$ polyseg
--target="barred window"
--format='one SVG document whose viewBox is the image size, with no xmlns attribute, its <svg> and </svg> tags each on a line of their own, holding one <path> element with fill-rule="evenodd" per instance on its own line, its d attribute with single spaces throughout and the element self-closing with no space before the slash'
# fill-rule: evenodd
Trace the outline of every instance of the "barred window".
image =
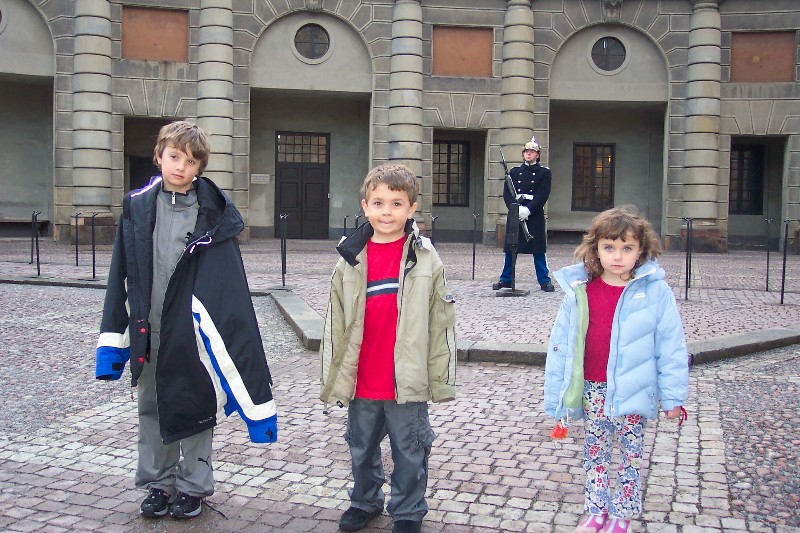
<svg viewBox="0 0 800 533">
<path fill-rule="evenodd" d="M 572 211 L 602 211 L 613 206 L 615 154 L 615 145 L 589 144 L 573 144 L 573 172 Z"/>
<path fill-rule="evenodd" d="M 764 146 L 762 145 L 732 145 L 730 160 L 729 214 L 761 215 L 763 211 Z"/>
<path fill-rule="evenodd" d="M 469 144 L 465 142 L 434 142 L 433 147 L 433 204 L 445 206 L 469 206 Z"/>
</svg>

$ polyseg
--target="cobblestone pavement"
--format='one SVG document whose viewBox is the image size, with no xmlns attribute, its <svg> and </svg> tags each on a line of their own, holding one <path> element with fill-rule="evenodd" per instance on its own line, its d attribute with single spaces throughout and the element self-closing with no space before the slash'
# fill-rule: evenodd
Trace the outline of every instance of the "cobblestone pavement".
<svg viewBox="0 0 800 533">
<path fill-rule="evenodd" d="M 274 389 L 279 406 L 280 442 L 265 446 L 250 444 L 243 424 L 235 415 L 216 429 L 214 442 L 217 489 L 200 518 L 182 522 L 169 518 L 148 521 L 137 514 L 143 494 L 133 488 L 137 412 L 130 396 L 128 372 L 116 383 L 93 380 L 94 350 L 104 291 L 88 288 L 0 284 L 0 390 L 0 531 L 205 532 L 336 531 L 338 518 L 346 507 L 350 479 L 348 450 L 343 438 L 345 410 L 335 409 L 327 416 L 318 400 L 318 358 L 302 347 L 268 296 L 253 298 L 276 384 Z M 798 500 L 800 425 L 798 386 L 800 347 L 795 346 L 695 367 L 691 374 L 689 420 L 678 430 L 674 422 L 661 419 L 649 426 L 647 435 L 645 513 L 634 525 L 636 532 L 718 532 L 755 531 L 800 532 Z M 429 505 L 424 532 L 572 531 L 582 508 L 581 429 L 561 443 L 550 440 L 551 422 L 542 414 L 542 367 L 490 363 L 464 363 L 459 366 L 459 396 L 455 402 L 431 405 L 431 420 L 437 435 L 430 460 Z M 391 521 L 385 513 L 368 532 L 391 531 Z M 383 456 L 390 472 L 387 446 Z"/>
</svg>

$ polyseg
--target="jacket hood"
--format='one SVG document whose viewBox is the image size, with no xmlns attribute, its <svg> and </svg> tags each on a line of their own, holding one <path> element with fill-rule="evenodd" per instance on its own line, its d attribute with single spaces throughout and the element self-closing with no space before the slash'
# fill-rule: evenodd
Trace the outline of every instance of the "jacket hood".
<svg viewBox="0 0 800 533">
<path fill-rule="evenodd" d="M 374 233 L 374 230 L 368 220 L 362 224 L 350 235 L 342 238 L 337 246 L 337 251 L 352 267 L 359 263 L 357 257 L 363 250 Z M 417 245 L 422 246 L 419 233 L 419 229 L 414 219 L 410 219 L 406 221 L 404 230 L 408 238 L 409 234 L 417 243 Z"/>
<path fill-rule="evenodd" d="M 208 234 L 217 243 L 237 236 L 244 228 L 244 222 L 241 214 L 227 195 L 213 181 L 208 178 L 201 176 L 195 182 L 199 206 L 197 229 Z M 194 235 L 197 239 L 203 235 Z"/>
<path fill-rule="evenodd" d="M 557 271 L 554 276 L 559 285 L 565 292 L 570 294 L 574 293 L 574 285 L 588 282 L 588 274 L 583 263 L 578 263 L 563 268 Z M 638 268 L 636 270 L 633 282 L 634 281 L 650 276 L 652 280 L 665 279 L 665 271 L 660 266 L 657 261 L 653 259 L 649 259 Z"/>
</svg>

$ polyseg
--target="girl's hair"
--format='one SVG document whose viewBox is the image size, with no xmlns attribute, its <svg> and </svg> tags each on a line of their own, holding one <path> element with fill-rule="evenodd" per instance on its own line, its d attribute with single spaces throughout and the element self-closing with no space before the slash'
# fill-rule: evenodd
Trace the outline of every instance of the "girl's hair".
<svg viewBox="0 0 800 533">
<path fill-rule="evenodd" d="M 369 193 L 375 189 L 381 183 L 385 183 L 391 191 L 404 191 L 408 194 L 410 202 L 412 205 L 417 201 L 417 197 L 419 193 L 419 185 L 416 176 L 411 169 L 404 165 L 396 163 L 385 163 L 372 169 L 365 178 L 361 190 L 362 199 L 368 200 Z"/>
<path fill-rule="evenodd" d="M 582 261 L 589 275 L 590 280 L 597 278 L 604 272 L 598 256 L 598 243 L 600 239 L 625 240 L 629 235 L 640 244 L 640 255 L 634 266 L 631 276 L 636 272 L 634 271 L 647 260 L 656 258 L 662 253 L 662 247 L 658 236 L 652 228 L 648 220 L 641 216 L 634 205 L 625 205 L 607 210 L 596 215 L 589 230 L 583 237 L 582 243 L 576 249 L 574 255 L 575 259 Z"/>
<path fill-rule="evenodd" d="M 153 163 L 158 166 L 157 158 L 162 156 L 165 149 L 170 145 L 190 155 L 200 163 L 198 175 L 202 174 L 208 164 L 211 148 L 209 137 L 205 131 L 195 124 L 187 121 L 176 121 L 162 127 L 159 132 L 154 152 Z"/>
</svg>

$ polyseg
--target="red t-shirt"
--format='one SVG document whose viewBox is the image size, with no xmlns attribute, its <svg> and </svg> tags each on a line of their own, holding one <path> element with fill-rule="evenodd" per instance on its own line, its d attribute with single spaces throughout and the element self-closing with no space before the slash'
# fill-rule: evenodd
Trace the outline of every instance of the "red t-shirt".
<svg viewBox="0 0 800 533">
<path fill-rule="evenodd" d="M 406 236 L 402 238 L 390 243 L 376 243 L 368 240 L 367 249 L 367 287 L 363 337 L 359 359 L 355 395 L 359 398 L 378 400 L 395 400 L 394 365 L 394 354 L 398 316 L 397 295 L 399 285 L 400 265 Z"/>
<path fill-rule="evenodd" d="M 607 381 L 607 368 L 609 356 L 612 324 L 616 308 L 624 286 L 612 286 L 603 281 L 601 277 L 598 277 L 588 283 L 586 288 L 589 312 L 589 318 L 585 344 L 584 367 L 584 379 L 594 381 L 603 382 Z"/>
</svg>

